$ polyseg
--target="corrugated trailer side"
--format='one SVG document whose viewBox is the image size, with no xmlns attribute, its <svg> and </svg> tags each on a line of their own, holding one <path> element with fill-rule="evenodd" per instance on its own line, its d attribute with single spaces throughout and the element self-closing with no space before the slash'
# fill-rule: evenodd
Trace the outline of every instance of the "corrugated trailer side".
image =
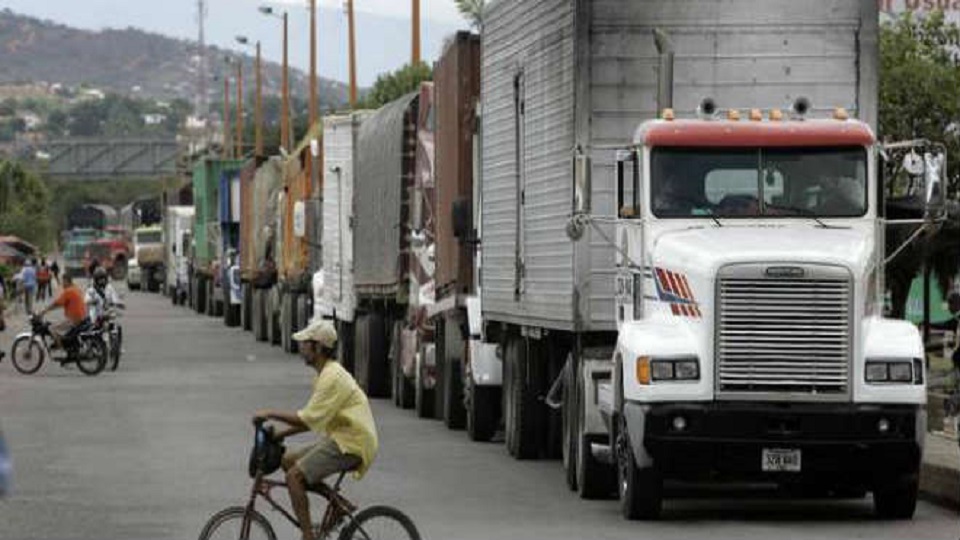
<svg viewBox="0 0 960 540">
<path fill-rule="evenodd" d="M 480 36 L 460 31 L 440 58 L 434 71 L 436 108 L 436 194 L 435 198 L 436 218 L 436 288 L 438 301 L 452 295 L 472 293 L 473 279 L 473 246 L 456 238 L 453 229 L 452 211 L 455 201 L 463 201 L 472 208 L 473 198 L 473 140 L 477 101 L 480 91 Z"/>
</svg>

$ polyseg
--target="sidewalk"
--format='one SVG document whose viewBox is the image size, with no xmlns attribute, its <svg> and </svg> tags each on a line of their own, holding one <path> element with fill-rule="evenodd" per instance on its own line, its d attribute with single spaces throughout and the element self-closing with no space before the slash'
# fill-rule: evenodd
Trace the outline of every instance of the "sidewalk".
<svg viewBox="0 0 960 540">
<path fill-rule="evenodd" d="M 944 435 L 934 433 L 927 435 L 921 474 L 921 497 L 925 499 L 960 510 L 960 448 L 957 441 Z"/>
</svg>

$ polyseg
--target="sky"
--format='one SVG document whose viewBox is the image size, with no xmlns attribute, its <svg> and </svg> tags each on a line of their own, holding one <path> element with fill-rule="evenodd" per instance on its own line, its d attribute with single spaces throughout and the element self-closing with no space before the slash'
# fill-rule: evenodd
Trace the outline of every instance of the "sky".
<svg viewBox="0 0 960 540">
<path fill-rule="evenodd" d="M 158 2 L 147 0 L 0 0 L 0 9 L 8 8 L 17 13 L 47 19 L 70 26 L 91 30 L 133 27 L 173 37 L 197 40 L 197 0 L 165 0 Z M 279 20 L 272 19 L 258 12 L 258 6 L 267 5 L 289 12 L 290 20 L 290 60 L 293 65 L 306 71 L 309 66 L 309 22 L 306 0 L 207 0 L 206 30 L 208 43 L 222 47 L 243 50 L 235 41 L 236 35 L 245 35 L 252 41 L 261 40 L 265 58 L 279 62 L 282 58 L 281 24 Z M 406 0 L 355 0 L 359 83 L 362 87 L 372 84 L 377 75 L 400 67 L 410 60 L 410 2 Z M 342 0 L 319 0 L 319 70 L 321 76 L 347 82 L 347 26 Z M 423 59 L 430 62 L 436 59 L 446 38 L 458 30 L 468 28 L 468 24 L 459 14 L 452 0 L 421 0 Z"/>
</svg>

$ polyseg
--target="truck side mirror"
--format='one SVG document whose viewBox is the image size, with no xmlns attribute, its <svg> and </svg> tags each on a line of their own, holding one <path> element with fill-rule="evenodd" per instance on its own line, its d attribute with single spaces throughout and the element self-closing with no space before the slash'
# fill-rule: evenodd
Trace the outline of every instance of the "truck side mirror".
<svg viewBox="0 0 960 540">
<path fill-rule="evenodd" d="M 452 208 L 452 224 L 455 237 L 463 241 L 468 239 L 471 235 L 473 227 L 472 205 L 470 200 L 464 198 L 460 198 L 454 201 Z"/>
<path fill-rule="evenodd" d="M 639 189 L 639 185 L 638 165 L 635 152 L 628 150 L 618 150 L 616 155 L 617 163 L 616 169 L 617 173 L 617 217 L 622 218 L 632 218 L 637 217 L 637 212 L 638 202 L 637 197 Z M 632 166 L 631 183 L 633 195 L 633 200 L 628 204 L 626 200 L 625 188 L 627 169 L 628 165 Z"/>
<path fill-rule="evenodd" d="M 924 153 L 924 181 L 926 210 L 928 215 L 938 215 L 942 210 L 944 205 L 945 199 L 943 180 L 946 170 L 946 157 L 944 153 L 937 154 L 929 153 Z"/>
</svg>

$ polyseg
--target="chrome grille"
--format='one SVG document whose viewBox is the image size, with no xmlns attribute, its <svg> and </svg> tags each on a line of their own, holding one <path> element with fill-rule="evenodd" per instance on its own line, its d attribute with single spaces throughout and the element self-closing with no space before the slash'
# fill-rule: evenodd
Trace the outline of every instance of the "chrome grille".
<svg viewBox="0 0 960 540">
<path fill-rule="evenodd" d="M 851 344 L 851 281 L 846 270 L 834 267 L 803 267 L 803 277 L 767 278 L 762 265 L 740 265 L 723 269 L 718 279 L 716 352 L 718 393 L 807 394 L 846 395 L 849 391 Z"/>
</svg>

